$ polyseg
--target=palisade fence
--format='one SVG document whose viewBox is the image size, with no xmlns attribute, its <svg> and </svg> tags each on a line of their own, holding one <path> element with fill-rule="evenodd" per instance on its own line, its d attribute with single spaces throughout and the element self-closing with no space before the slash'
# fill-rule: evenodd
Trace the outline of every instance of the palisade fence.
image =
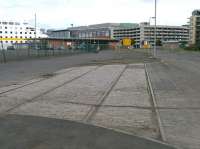
<svg viewBox="0 0 200 149">
<path fill-rule="evenodd" d="M 68 49 L 57 49 L 49 48 L 45 49 L 37 48 L 27 48 L 17 49 L 1 50 L 0 48 L 0 63 L 5 63 L 11 61 L 22 60 L 38 58 L 47 57 L 61 56 L 74 55 L 84 53 L 90 53 L 99 51 L 97 50 L 98 48 L 96 47 L 100 47 L 100 50 L 107 49 L 108 49 L 108 46 L 102 44 L 97 46 L 97 45 L 92 44 L 90 45 L 89 45 L 82 47 L 79 46 L 67 48 Z"/>
</svg>

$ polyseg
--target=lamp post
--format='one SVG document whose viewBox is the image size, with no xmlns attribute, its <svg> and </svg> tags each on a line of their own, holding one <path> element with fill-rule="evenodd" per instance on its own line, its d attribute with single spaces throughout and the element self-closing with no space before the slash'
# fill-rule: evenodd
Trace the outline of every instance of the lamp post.
<svg viewBox="0 0 200 149">
<path fill-rule="evenodd" d="M 154 36 L 154 57 L 156 57 L 156 50 L 157 50 L 156 46 L 157 34 L 156 36 L 157 28 L 157 0 L 155 0 L 155 19 L 154 17 L 155 21 Z"/>
<path fill-rule="evenodd" d="M 36 36 L 37 32 L 37 23 L 36 20 L 37 22 L 36 18 L 37 20 L 36 16 L 37 17 L 35 12 L 35 37 L 34 38 L 35 50 L 37 49 L 36 42 L 37 34 Z"/>
<path fill-rule="evenodd" d="M 149 20 L 149 25 L 150 29 L 149 27 L 150 31 L 150 35 L 149 42 L 150 47 L 151 47 L 151 43 L 150 45 L 151 41 L 151 37 L 152 39 L 151 32 L 151 19 L 155 19 L 155 17 L 150 17 Z"/>
<path fill-rule="evenodd" d="M 151 23 L 151 19 L 155 19 L 155 17 L 150 17 L 149 20 L 149 26 Z"/>
<path fill-rule="evenodd" d="M 71 33 L 70 37 L 71 35 L 71 45 L 73 51 L 73 45 L 74 47 L 73 42 L 73 38 L 74 34 L 73 29 L 74 24 L 71 24 L 71 29 L 72 27 Z"/>
</svg>

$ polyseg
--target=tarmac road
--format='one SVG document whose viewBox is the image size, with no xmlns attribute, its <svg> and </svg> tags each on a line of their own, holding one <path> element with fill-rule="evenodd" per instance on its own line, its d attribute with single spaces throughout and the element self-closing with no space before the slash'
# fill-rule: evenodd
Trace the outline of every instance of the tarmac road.
<svg viewBox="0 0 200 149">
<path fill-rule="evenodd" d="M 147 67 L 149 72 L 156 98 L 163 127 L 166 139 L 166 141 L 179 147 L 185 149 L 200 149 L 200 86 L 200 52 L 179 51 L 165 50 L 158 50 L 157 57 L 162 59 L 162 62 L 159 62 L 147 64 Z"/>
</svg>

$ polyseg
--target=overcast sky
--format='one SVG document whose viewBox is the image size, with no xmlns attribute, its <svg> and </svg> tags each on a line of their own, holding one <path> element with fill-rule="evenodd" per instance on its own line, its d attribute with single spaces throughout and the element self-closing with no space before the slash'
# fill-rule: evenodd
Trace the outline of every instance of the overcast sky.
<svg viewBox="0 0 200 149">
<path fill-rule="evenodd" d="M 23 21 L 34 22 L 34 17 L 35 11 L 37 14 L 37 20 L 41 27 L 56 28 L 65 28 L 70 26 L 70 24 L 74 24 L 74 26 L 94 24 L 98 23 L 113 22 L 124 22 L 137 23 L 145 21 L 149 21 L 150 17 L 154 16 L 154 0 L 2 0 L 0 6 L 0 20 L 18 20 Z M 194 9 L 200 9 L 200 0 L 158 0 L 158 24 L 163 25 L 181 25 L 186 24 L 187 20 L 191 13 Z"/>
</svg>

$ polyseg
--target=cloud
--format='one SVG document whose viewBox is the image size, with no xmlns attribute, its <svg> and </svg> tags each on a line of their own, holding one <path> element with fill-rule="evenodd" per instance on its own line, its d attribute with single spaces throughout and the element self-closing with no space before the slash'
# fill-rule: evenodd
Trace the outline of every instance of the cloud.
<svg viewBox="0 0 200 149">
<path fill-rule="evenodd" d="M 65 28 L 71 24 L 80 25 L 87 25 L 95 23 L 114 22 L 134 22 L 138 23 L 144 21 L 148 21 L 150 17 L 154 16 L 154 0 L 55 0 L 5 0 L 1 2 L 0 9 L 0 16 L 2 19 L 21 20 L 27 20 L 33 23 L 34 19 L 34 14 L 37 13 L 37 18 L 39 23 L 46 27 L 46 26 L 58 28 Z M 192 11 L 196 6 L 200 5 L 200 1 L 194 0 L 166 0 L 158 0 L 158 24 L 179 25 L 185 24 Z"/>
</svg>

